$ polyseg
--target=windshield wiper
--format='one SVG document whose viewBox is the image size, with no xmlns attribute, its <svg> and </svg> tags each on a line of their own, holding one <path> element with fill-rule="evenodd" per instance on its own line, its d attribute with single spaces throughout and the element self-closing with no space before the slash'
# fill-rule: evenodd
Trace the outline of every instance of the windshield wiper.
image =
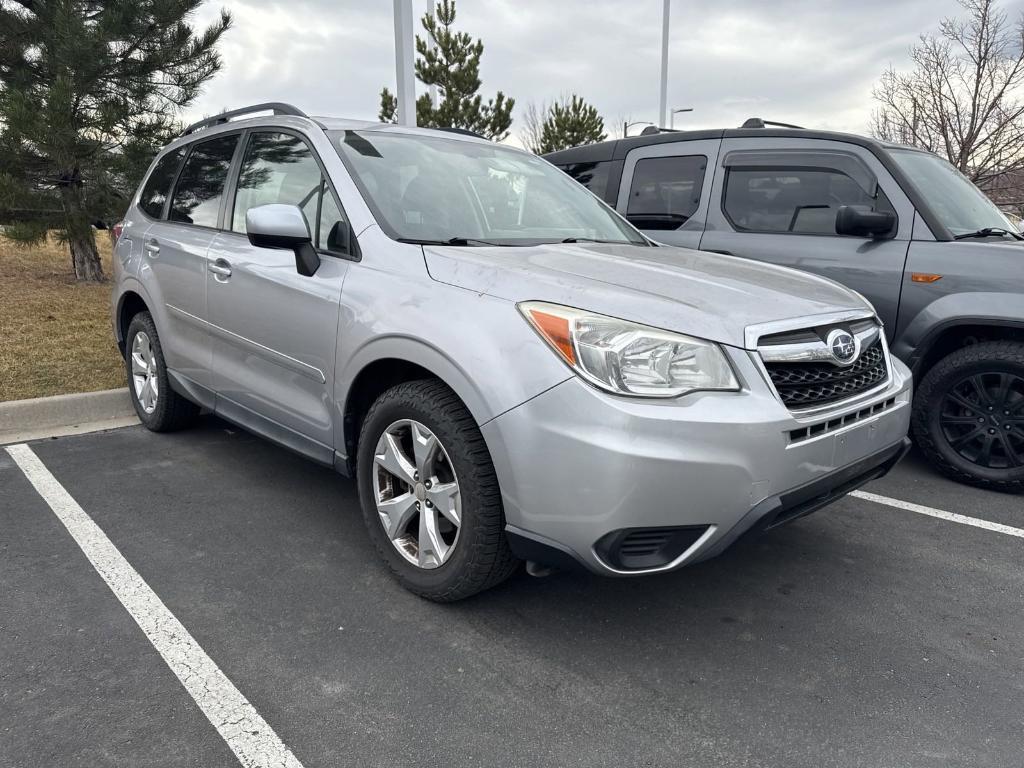
<svg viewBox="0 0 1024 768">
<path fill-rule="evenodd" d="M 974 231 L 956 235 L 954 235 L 954 240 L 958 240 L 976 238 L 983 238 L 993 236 L 1001 236 L 1008 235 L 1017 240 L 1024 240 L 1024 236 L 1018 233 L 1003 228 L 995 227 L 986 227 Z"/>
<path fill-rule="evenodd" d="M 603 239 L 580 237 L 568 237 L 558 241 L 561 243 L 587 243 L 610 244 L 648 245 L 648 242 L 637 242 L 626 240 L 621 240 Z"/>
<path fill-rule="evenodd" d="M 496 246 L 500 247 L 509 245 L 475 238 L 459 237 L 453 237 L 446 240 L 434 239 L 427 239 L 407 238 L 401 237 L 396 240 L 405 243 L 428 245 L 471 246 Z"/>
</svg>

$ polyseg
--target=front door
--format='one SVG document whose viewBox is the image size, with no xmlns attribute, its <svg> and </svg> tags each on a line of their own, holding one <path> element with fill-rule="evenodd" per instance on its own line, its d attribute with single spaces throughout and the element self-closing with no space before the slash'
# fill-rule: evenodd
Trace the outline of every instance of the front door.
<svg viewBox="0 0 1024 768">
<path fill-rule="evenodd" d="M 710 197 L 708 225 L 700 242 L 700 249 L 756 259 L 820 274 L 861 292 L 875 307 L 890 336 L 895 332 L 904 269 L 913 227 L 914 207 L 885 169 L 867 149 L 841 142 L 785 138 L 753 140 L 724 139 Z M 842 204 L 895 212 L 898 224 L 892 236 L 883 240 L 835 234 L 836 211 Z"/>
<path fill-rule="evenodd" d="M 231 205 L 227 207 L 226 231 L 217 235 L 208 254 L 208 301 L 213 341 L 213 368 L 218 412 L 326 463 L 333 460 L 333 382 L 342 285 L 349 265 L 347 226 L 337 199 L 309 145 L 298 134 L 270 129 L 248 133 Z M 304 212 L 313 242 L 320 255 L 320 266 L 312 277 L 298 274 L 293 250 L 254 247 L 245 235 L 245 215 L 249 208 L 271 203 L 297 204 Z"/>
</svg>

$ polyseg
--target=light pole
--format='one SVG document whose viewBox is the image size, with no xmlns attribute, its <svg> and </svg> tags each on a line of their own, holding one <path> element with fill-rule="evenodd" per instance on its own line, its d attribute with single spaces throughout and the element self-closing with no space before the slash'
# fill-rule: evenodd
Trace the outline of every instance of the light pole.
<svg viewBox="0 0 1024 768">
<path fill-rule="evenodd" d="M 396 94 L 397 104 L 397 122 L 401 125 L 416 126 L 415 91 L 413 69 L 413 45 L 412 0 L 394 0 L 395 51 L 397 84 Z"/>
<path fill-rule="evenodd" d="M 676 108 L 671 111 L 670 120 L 670 129 L 674 129 L 674 116 L 678 113 L 682 113 L 693 112 L 693 108 Z"/>
<path fill-rule="evenodd" d="M 666 121 L 667 97 L 668 57 L 670 6 L 671 0 L 664 0 L 663 7 L 662 48 L 661 73 L 659 118 L 658 127 L 663 128 Z"/>
</svg>

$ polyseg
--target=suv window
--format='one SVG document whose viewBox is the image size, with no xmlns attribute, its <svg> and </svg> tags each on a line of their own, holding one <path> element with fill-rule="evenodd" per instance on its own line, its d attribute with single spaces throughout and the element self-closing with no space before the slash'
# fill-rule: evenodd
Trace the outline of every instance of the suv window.
<svg viewBox="0 0 1024 768">
<path fill-rule="evenodd" d="M 185 151 L 183 147 L 167 154 L 158 161 L 140 193 L 139 206 L 150 217 L 158 219 L 162 217 L 164 205 Z"/>
<path fill-rule="evenodd" d="M 606 199 L 611 161 L 603 161 L 601 162 L 585 162 L 559 166 L 567 174 L 602 199 Z"/>
<path fill-rule="evenodd" d="M 173 221 L 209 227 L 217 227 L 220 204 L 230 165 L 238 140 L 237 133 L 212 139 L 194 145 L 183 167 L 174 191 L 169 217 Z"/>
<path fill-rule="evenodd" d="M 347 232 L 342 214 L 311 150 L 302 139 L 292 134 L 275 132 L 258 132 L 250 135 L 240 169 L 232 217 L 232 230 L 245 233 L 246 229 L 245 216 L 250 208 L 268 204 L 278 203 L 298 206 L 303 212 L 317 248 L 343 252 L 347 250 Z"/>
<path fill-rule="evenodd" d="M 895 212 L 880 188 L 874 199 L 850 176 L 833 168 L 783 168 L 731 169 L 727 172 L 724 208 L 726 215 L 736 229 L 761 232 L 835 235 L 835 221 L 838 208 L 844 204 L 862 209 Z"/>
<path fill-rule="evenodd" d="M 646 158 L 637 161 L 634 171 L 627 208 L 627 218 L 638 228 L 651 230 L 673 230 L 679 228 L 695 213 L 699 206 L 707 161 L 706 155 Z"/>
</svg>

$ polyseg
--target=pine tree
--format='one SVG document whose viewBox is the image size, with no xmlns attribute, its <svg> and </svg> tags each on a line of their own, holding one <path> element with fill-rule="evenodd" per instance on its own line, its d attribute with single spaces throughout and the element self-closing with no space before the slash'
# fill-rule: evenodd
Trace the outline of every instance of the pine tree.
<svg viewBox="0 0 1024 768">
<path fill-rule="evenodd" d="M 532 149 L 539 154 L 552 152 L 571 147 L 603 141 L 606 137 L 603 120 L 594 106 L 587 104 L 584 99 L 574 94 L 568 99 L 563 98 L 550 107 L 541 126 L 539 146 Z"/>
<path fill-rule="evenodd" d="M 415 73 L 418 80 L 427 86 L 435 84 L 440 94 L 438 109 L 434 109 L 428 94 L 421 95 L 416 102 L 417 124 L 422 127 L 456 127 L 471 130 L 497 142 L 508 136 L 512 120 L 511 114 L 515 101 L 500 91 L 485 103 L 478 93 L 481 86 L 479 68 L 484 44 L 478 39 L 474 41 L 468 33 L 453 31 L 456 14 L 455 0 L 438 0 L 435 17 L 426 13 L 420 23 L 437 48 L 431 47 L 426 40 L 417 35 Z M 394 123 L 398 100 L 385 86 L 381 94 L 380 120 Z"/>
<path fill-rule="evenodd" d="M 143 168 L 177 127 L 176 114 L 195 99 L 204 83 L 222 67 L 215 46 L 232 21 L 225 10 L 213 25 L 197 34 L 188 21 L 204 0 L 0 0 L 0 209 L 7 209 L 7 236 L 25 243 L 40 242 L 52 228 L 67 242 L 76 279 L 98 281 L 104 279 L 91 224 L 122 215 Z"/>
</svg>

